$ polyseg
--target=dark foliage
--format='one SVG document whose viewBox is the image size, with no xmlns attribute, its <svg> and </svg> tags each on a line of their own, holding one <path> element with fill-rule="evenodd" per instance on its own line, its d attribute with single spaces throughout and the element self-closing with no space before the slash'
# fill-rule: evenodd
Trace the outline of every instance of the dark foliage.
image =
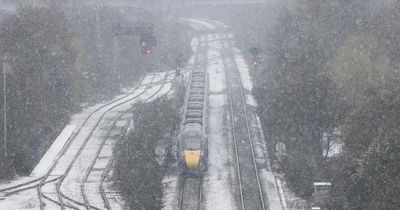
<svg viewBox="0 0 400 210">
<path fill-rule="evenodd" d="M 60 130 L 67 121 L 71 112 L 76 109 L 74 73 L 74 65 L 77 53 L 71 43 L 72 37 L 67 20 L 63 12 L 55 6 L 41 8 L 25 7 L 18 9 L 17 14 L 8 17 L 2 22 L 0 33 L 0 49 L 2 57 L 6 56 L 7 78 L 7 107 L 8 153 L 12 162 L 11 167 L 16 169 L 18 173 L 26 174 L 39 159 L 42 149 L 47 147 L 49 142 Z"/>
<path fill-rule="evenodd" d="M 254 43 L 264 45 L 265 63 L 251 74 L 255 82 L 253 92 L 259 105 L 258 112 L 261 118 L 267 141 L 273 157 L 275 144 L 280 141 L 286 144 L 287 153 L 280 163 L 288 183 L 297 194 L 307 198 L 312 192 L 312 181 L 329 181 L 333 183 L 330 197 L 325 205 L 330 209 L 400 209 L 395 193 L 398 193 L 400 180 L 397 167 L 393 165 L 397 158 L 397 133 L 393 131 L 400 129 L 399 105 L 400 95 L 399 89 L 398 54 L 399 50 L 398 31 L 395 21 L 399 15 L 397 2 L 378 7 L 375 1 L 302 1 L 289 8 L 282 8 L 277 19 L 276 26 L 269 32 L 263 32 L 254 26 L 243 26 L 252 31 L 236 30 L 240 37 L 245 37 L 251 34 L 251 38 L 243 50 L 252 47 Z M 340 155 L 328 158 L 322 151 L 330 148 L 322 140 L 324 135 L 333 136 L 336 129 L 340 131 L 344 145 Z M 259 18 L 257 14 L 252 21 Z"/>
<path fill-rule="evenodd" d="M 162 98 L 156 100 L 150 103 L 146 103 L 136 104 L 133 112 L 135 117 L 133 119 L 135 127 L 117 147 L 117 154 L 115 166 L 115 172 L 116 184 L 118 188 L 122 193 L 129 209 L 160 209 L 162 206 L 162 180 L 164 172 L 164 166 L 157 161 L 156 147 L 162 147 L 167 150 L 173 145 L 176 127 L 179 123 L 179 111 L 178 107 L 182 106 L 181 95 L 179 100 Z"/>
</svg>

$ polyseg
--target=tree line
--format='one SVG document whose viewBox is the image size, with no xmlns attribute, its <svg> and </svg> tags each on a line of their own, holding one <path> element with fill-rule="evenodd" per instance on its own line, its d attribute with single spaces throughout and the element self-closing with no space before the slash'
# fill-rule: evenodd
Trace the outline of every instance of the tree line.
<svg viewBox="0 0 400 210">
<path fill-rule="evenodd" d="M 275 154 L 275 144 L 282 141 L 286 146 L 286 153 L 280 160 L 280 165 L 291 188 L 300 196 L 310 198 L 313 192 L 313 182 L 326 181 L 333 183 L 329 197 L 323 205 L 330 209 L 399 209 L 400 175 L 400 154 L 400 92 L 399 53 L 400 48 L 398 23 L 400 4 L 396 2 L 389 4 L 378 4 L 374 1 L 310 1 L 297 2 L 294 7 L 281 9 L 271 36 L 259 33 L 257 38 L 266 40 L 264 65 L 251 73 L 255 82 L 253 92 L 259 105 L 258 110 L 271 154 Z M 343 144 L 339 154 L 331 155 L 327 152 L 332 144 L 339 142 Z"/>
<path fill-rule="evenodd" d="M 134 26 L 141 18 L 134 8 L 91 7 L 82 5 L 77 8 L 54 0 L 46 3 L 35 5 L 20 5 L 15 12 L 6 13 L 0 17 L 0 45 L 1 67 L 5 64 L 6 69 L 7 119 L 7 155 L 4 151 L 3 140 L 1 146 L 0 165 L 2 169 L 0 173 L 0 179 L 11 178 L 17 174 L 24 175 L 29 173 L 69 120 L 71 115 L 86 106 L 108 99 L 117 93 L 122 86 L 130 86 L 147 72 L 152 71 L 159 71 L 172 68 L 172 57 L 184 51 L 186 56 L 190 56 L 190 46 L 180 42 L 188 43 L 186 35 L 181 32 L 185 29 L 179 24 L 161 22 L 163 17 L 159 14 L 159 19 L 150 19 L 160 40 L 158 48 L 160 52 L 169 51 L 168 57 L 159 55 L 151 57 L 141 54 L 140 49 L 139 38 L 135 36 L 120 36 L 116 38 L 113 31 L 116 23 L 125 26 Z M 3 110 L 4 95 L 0 93 L 0 103 Z M 0 132 L 4 135 L 3 119 L 0 124 Z M 180 48 L 167 43 L 178 43 Z M 0 116 L 2 120 L 5 113 L 2 110 Z M 0 81 L 3 81 L 3 74 L 0 74 Z M 3 84 L 0 85 L 1 92 L 3 92 Z"/>
</svg>

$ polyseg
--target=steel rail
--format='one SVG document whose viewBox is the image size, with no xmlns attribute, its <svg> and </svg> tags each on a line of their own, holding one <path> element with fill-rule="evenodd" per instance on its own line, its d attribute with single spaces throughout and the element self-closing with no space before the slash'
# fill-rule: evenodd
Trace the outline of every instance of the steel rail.
<svg viewBox="0 0 400 210">
<path fill-rule="evenodd" d="M 122 116 L 131 111 L 133 109 L 130 109 L 123 111 L 113 123 L 111 128 L 109 130 L 106 135 L 102 140 L 100 147 L 97 150 L 95 156 L 92 160 L 89 166 L 82 181 L 81 182 L 81 190 L 87 207 L 90 209 L 89 201 L 88 200 L 85 189 L 85 183 L 87 180 L 92 170 L 101 151 L 110 135 L 112 131 L 115 127 L 117 122 L 122 118 Z M 167 79 L 169 75 L 167 72 L 164 78 L 164 83 L 160 84 L 160 85 L 159 89 L 150 96 L 143 100 L 145 102 L 151 99 L 159 93 L 165 85 L 166 84 L 168 83 Z M 111 209 L 111 207 L 110 206 L 106 204 L 107 209 Z M 103 201 L 106 203 L 105 199 Z M 104 198 L 103 195 L 102 198 Z"/>
<path fill-rule="evenodd" d="M 43 194 L 42 196 L 44 196 L 42 197 L 58 205 L 60 205 L 59 201 L 57 201 Z M 79 208 L 77 208 L 77 207 L 66 204 L 63 205 L 65 206 L 72 209 L 77 210 L 79 210 Z"/>
<path fill-rule="evenodd" d="M 104 168 L 102 173 L 100 182 L 99 187 L 102 197 L 103 201 L 105 201 L 105 204 L 107 209 L 111 209 L 111 206 L 106 195 L 106 193 L 104 189 L 104 182 L 107 177 L 110 170 L 111 170 L 111 166 L 113 165 L 114 161 L 114 157 L 112 156 L 107 163 L 106 167 Z M 173 89 L 172 86 L 171 86 L 167 93 L 164 95 L 168 95 L 172 90 Z M 125 134 L 128 128 L 129 124 L 128 124 L 124 130 L 123 134 L 124 132 Z M 113 145 L 112 150 L 113 152 L 115 149 L 115 145 Z M 170 75 L 169 73 L 168 76 Z"/>
<path fill-rule="evenodd" d="M 21 187 L 23 187 L 30 184 L 37 182 L 38 182 L 43 178 L 41 177 L 34 179 L 30 181 L 26 182 L 16 185 L 8 187 L 1 189 L 0 188 L 0 192 L 3 192 L 14 189 Z"/>
<path fill-rule="evenodd" d="M 232 62 L 234 66 L 235 71 L 237 75 L 237 77 L 240 83 L 239 87 L 240 93 L 241 102 L 244 112 L 245 119 L 246 125 L 247 135 L 250 142 L 251 151 L 253 163 L 253 165 L 255 169 L 256 178 L 260 196 L 262 207 L 263 210 L 267 209 L 266 208 L 265 205 L 264 196 L 262 190 L 260 179 L 257 166 L 255 155 L 253 139 L 251 136 L 251 134 L 248 117 L 247 108 L 244 96 L 243 85 L 242 87 L 243 82 L 241 78 L 240 74 L 236 61 L 234 60 L 234 56 L 232 52 L 232 48 L 231 41 L 227 35 L 228 39 L 228 43 L 230 50 L 230 58 L 231 56 L 233 60 Z"/>
<path fill-rule="evenodd" d="M 234 144 L 236 161 L 238 178 L 240 196 L 241 210 L 245 210 L 245 207 L 243 195 L 243 188 L 241 176 L 240 166 L 239 162 L 238 147 L 236 139 L 236 133 L 235 131 L 236 129 L 234 121 L 233 101 L 231 92 L 232 92 L 231 84 L 230 83 L 228 77 L 228 68 L 224 50 L 224 42 L 221 38 L 221 54 L 223 58 L 223 61 L 224 69 L 226 80 L 229 98 L 230 110 L 231 125 L 232 131 L 232 136 Z"/>
<path fill-rule="evenodd" d="M 20 192 L 31 189 L 35 188 L 39 185 L 37 184 L 27 187 L 19 189 L 9 192 L 4 193 L 4 196 L 9 196 L 17 193 Z M 56 181 L 62 177 L 58 177 L 53 179 L 52 179 L 45 182 L 46 183 L 50 183 Z M 28 185 L 23 185 L 26 186 Z M 32 183 L 34 183 L 33 181 Z"/>
<path fill-rule="evenodd" d="M 99 125 L 102 120 L 103 120 L 105 115 L 110 111 L 115 108 L 121 105 L 129 102 L 139 97 L 146 92 L 149 87 L 150 86 L 146 86 L 146 87 L 143 91 L 129 99 L 125 100 L 126 101 L 121 100 L 117 101 L 108 105 L 112 105 L 112 106 L 108 108 L 102 113 L 94 126 L 90 131 L 89 135 L 85 138 L 83 143 L 80 147 L 78 151 L 74 156 L 72 161 L 68 165 L 67 169 L 61 177 L 62 177 L 57 183 L 56 187 L 57 193 L 59 196 L 60 202 L 63 206 L 63 201 L 62 197 L 67 198 L 66 196 L 61 193 L 61 186 L 66 177 L 72 168 L 73 165 L 80 155 L 88 142 Z M 87 200 L 83 196 L 85 203 L 86 204 L 87 204 Z M 89 206 L 88 210 L 89 209 L 94 208 L 96 207 Z M 80 127 L 80 128 L 76 134 L 78 134 L 80 130 L 83 127 Z M 76 202 L 74 203 L 80 204 L 80 202 Z M 155 75 L 155 74 L 154 74 L 153 79 L 154 81 Z M 70 200 L 74 200 L 71 198 L 67 199 Z M 131 94 L 127 96 L 127 97 L 131 95 Z"/>
<path fill-rule="evenodd" d="M 41 187 L 46 184 L 56 181 L 61 178 L 61 176 L 57 178 L 46 181 L 49 175 L 53 170 L 56 165 L 57 165 L 59 157 L 56 156 L 55 160 L 49 170 L 46 174 L 40 177 L 21 184 L 0 189 L 0 192 L 5 192 L 9 190 L 17 189 L 17 190 L 5 193 L 6 196 L 12 195 L 19 192 L 31 189 L 37 187 L 38 194 L 40 205 L 40 209 L 44 209 L 43 198 L 49 200 L 62 206 L 62 202 L 57 202 L 45 195 L 41 191 Z M 76 133 L 79 133 L 81 127 L 83 127 L 94 113 L 107 106 L 119 100 L 121 100 L 131 95 L 137 89 L 135 89 L 126 95 L 120 98 L 114 100 L 98 108 L 88 115 Z M 57 156 L 62 156 L 68 148 L 71 143 L 76 136 L 74 133 L 73 138 L 70 138 L 64 146 L 61 151 L 61 155 Z M 147 83 L 136 86 L 138 87 L 146 85 L 152 85 L 161 84 L 161 82 L 156 82 L 152 83 Z M 181 71 L 183 73 L 189 71 L 187 67 Z M 36 182 L 38 183 L 29 187 L 25 187 Z M 170 75 L 175 72 L 172 72 L 167 74 Z M 172 88 L 167 92 L 170 93 Z M 20 187 L 24 187 L 24 188 L 16 189 Z M 60 200 L 62 196 L 59 196 Z M 169 82 L 174 79 L 167 81 Z M 70 206 L 65 205 L 69 208 Z M 106 174 L 108 174 L 108 170 L 107 172 Z M 64 207 L 61 208 L 64 209 Z"/>
<path fill-rule="evenodd" d="M 195 70 L 199 69 L 203 69 L 206 73 L 206 69 L 208 62 L 208 36 L 204 35 L 199 37 L 199 41 L 196 55 L 195 55 L 193 67 L 195 66 L 198 68 Z M 187 177 L 183 177 L 183 179 L 181 183 L 178 207 L 181 210 L 185 209 L 184 208 L 184 201 L 185 201 L 184 197 L 186 190 L 186 185 Z M 202 198 L 202 193 L 203 177 L 200 177 L 199 180 L 198 190 L 197 210 L 200 210 L 201 206 Z M 186 91 L 185 98 L 185 102 L 183 106 L 183 113 L 186 113 L 186 111 L 188 100 L 190 89 L 190 87 L 188 87 Z M 203 112 L 204 112 L 206 104 L 206 99 L 203 100 L 205 100 L 203 106 Z M 190 79 L 189 77 L 188 86 L 191 86 L 190 85 Z M 204 42 L 202 42 L 202 37 L 204 37 Z M 204 92 L 208 91 L 207 87 Z M 204 55 L 200 56 L 201 52 Z M 208 95 L 209 94 L 205 93 L 205 98 L 207 94 Z M 205 114 L 202 115 L 205 116 Z M 202 58 L 203 60 L 200 59 Z"/>
<path fill-rule="evenodd" d="M 72 139 L 74 139 L 80 131 L 82 127 L 86 124 L 90 117 L 96 112 L 103 108 L 116 102 L 124 99 L 128 97 L 135 92 L 138 88 L 143 86 L 147 86 L 146 91 L 149 86 L 154 85 L 159 83 L 162 84 L 161 82 L 152 82 L 141 85 L 138 85 L 136 89 L 132 90 L 129 94 L 106 104 L 98 108 L 91 113 L 89 115 L 85 120 L 81 127 L 78 130 L 74 135 Z M 41 210 L 45 209 L 44 208 L 42 202 L 42 196 L 41 187 L 43 184 L 42 180 L 46 179 L 57 164 L 59 157 L 52 166 L 51 168 L 46 175 L 40 178 L 41 182 L 38 185 L 39 201 L 40 199 L 41 205 Z M 69 200 L 74 200 L 64 195 L 61 195 L 61 193 L 58 193 L 58 196 L 60 201 L 59 205 L 60 205 L 62 209 L 66 209 L 63 206 L 62 197 L 64 197 Z M 175 73 L 173 72 L 168 72 L 170 73 L 166 73 L 166 75 L 165 79 L 166 79 L 171 75 Z M 57 191 L 59 192 L 60 190 L 60 184 L 57 183 Z M 67 144 L 68 148 L 72 141 L 69 140 Z M 62 153 L 63 154 L 65 153 L 66 149 L 67 148 L 63 148 Z M 132 100 L 142 94 L 141 92 L 139 95 L 129 100 Z M 166 83 L 171 81 L 170 79 L 169 81 L 165 81 L 164 84 Z M 80 202 L 76 202 L 74 203 L 81 204 Z M 170 92 L 171 90 L 167 91 Z M 142 91 L 145 92 L 145 91 L 146 90 Z M 154 81 L 154 76 L 153 79 Z"/>
<path fill-rule="evenodd" d="M 5 194 L 6 196 L 10 195 L 26 190 L 31 189 L 40 185 L 40 182 L 45 183 L 53 182 L 51 181 L 42 182 L 43 179 L 46 179 L 46 175 L 42 175 L 44 176 L 41 176 L 32 180 L 19 184 L 12 186 L 0 189 L 0 192 L 7 192 Z M 135 89 L 129 93 L 127 95 L 112 101 L 100 107 L 94 111 L 92 112 L 95 112 L 104 107 L 118 100 L 122 100 L 122 99 L 127 97 L 135 91 L 137 89 Z M 33 183 L 37 182 L 39 183 L 29 187 L 24 187 L 33 184 Z M 14 189 L 18 189 L 17 190 L 14 191 L 8 192 L 5 191 L 13 190 Z M 151 85 L 150 82 L 149 84 L 145 84 L 147 85 Z M 19 189 L 16 188 L 19 188 L 22 187 L 24 188 Z M 87 117 L 88 118 L 90 118 L 91 115 Z M 85 123 L 82 124 L 82 125 L 83 126 Z M 87 122 L 87 120 L 84 121 Z"/>
<path fill-rule="evenodd" d="M 50 168 L 46 173 L 45 175 L 41 177 L 40 181 L 37 187 L 38 194 L 40 206 L 40 210 L 44 210 L 43 196 L 43 192 L 41 190 L 42 185 L 46 182 L 45 181 L 49 176 L 56 166 L 59 160 L 65 153 L 83 127 L 84 127 L 89 120 L 95 113 L 99 111 L 105 107 L 124 99 L 132 95 L 140 86 L 140 84 L 136 86 L 135 86 L 131 92 L 124 96 L 107 103 L 99 107 L 93 111 L 86 117 L 84 121 L 80 126 L 78 130 L 68 139 L 67 144 L 65 144 L 61 151 L 61 153 L 57 154 L 57 155 Z M 59 199 L 61 209 L 65 209 L 65 208 L 62 201 L 62 196 L 60 196 L 59 191 L 58 189 L 57 191 L 57 195 Z M 143 81 L 144 78 L 143 78 L 139 81 Z M 48 196 L 44 197 L 45 198 Z"/>
<path fill-rule="evenodd" d="M 201 209 L 202 197 L 202 193 L 203 193 L 202 189 L 203 181 L 203 177 L 196 179 L 192 177 L 188 178 L 189 177 L 184 177 L 184 178 L 181 182 L 181 189 L 179 199 L 179 210 L 187 210 L 189 209 L 185 208 L 185 200 L 184 198 L 187 193 L 188 193 L 186 189 L 189 187 L 187 186 L 188 184 L 190 189 L 191 188 L 198 187 L 197 196 L 195 195 L 191 195 L 197 197 L 197 208 L 195 208 L 196 210 L 200 210 Z M 198 186 L 193 186 L 196 184 L 190 183 L 187 181 L 190 179 L 198 181 Z M 190 208 L 190 210 L 194 209 L 193 208 Z"/>
</svg>

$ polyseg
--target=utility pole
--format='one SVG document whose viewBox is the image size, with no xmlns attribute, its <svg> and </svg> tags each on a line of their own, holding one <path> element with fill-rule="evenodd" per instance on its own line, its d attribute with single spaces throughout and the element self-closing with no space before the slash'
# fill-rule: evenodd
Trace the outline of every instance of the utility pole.
<svg viewBox="0 0 400 210">
<path fill-rule="evenodd" d="M 74 7 L 76 11 L 77 23 L 77 31 L 79 39 L 81 39 L 81 33 L 80 18 L 81 18 L 80 9 L 79 0 L 75 0 L 74 3 Z"/>
<path fill-rule="evenodd" d="M 4 156 L 6 157 L 8 156 L 7 151 L 7 100 L 6 83 L 6 61 L 7 57 L 6 55 L 3 59 L 3 98 L 4 96 L 3 105 L 3 114 L 4 138 L 3 136 L 4 144 Z"/>
<path fill-rule="evenodd" d="M 101 37 L 100 24 L 100 6 L 98 5 L 96 5 L 96 16 L 97 32 L 97 39 L 99 42 Z"/>
<path fill-rule="evenodd" d="M 116 78 L 115 84 L 120 84 L 119 79 L 119 75 L 117 74 L 117 70 L 119 55 L 119 37 L 115 35 L 113 37 L 113 51 L 112 55 L 113 57 L 112 62 L 112 66 L 113 72 L 112 70 L 113 75 L 112 75 L 115 80 Z"/>
</svg>

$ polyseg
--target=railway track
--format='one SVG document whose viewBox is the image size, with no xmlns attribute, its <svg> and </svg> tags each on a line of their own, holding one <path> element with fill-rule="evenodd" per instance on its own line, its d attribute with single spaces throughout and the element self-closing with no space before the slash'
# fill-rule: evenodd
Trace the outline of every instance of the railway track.
<svg viewBox="0 0 400 210">
<path fill-rule="evenodd" d="M 180 189 L 179 210 L 199 210 L 201 209 L 202 197 L 202 189 L 203 179 L 200 177 L 185 177 L 182 181 Z"/>
<path fill-rule="evenodd" d="M 61 192 L 61 185 L 68 185 L 68 182 L 62 183 L 67 177 L 68 174 L 72 168 L 72 166 L 77 159 L 78 158 L 74 158 L 63 177 L 59 182 L 58 187 L 58 192 L 60 192 L 61 196 L 71 202 L 87 209 L 100 209 L 100 208 L 89 204 L 90 202 L 86 193 L 85 184 L 91 172 L 99 154 L 104 145 L 105 144 L 101 143 L 97 150 L 92 162 L 87 169 L 80 183 L 81 195 L 83 199 L 83 203 L 72 198 L 71 192 L 69 196 Z M 146 101 L 150 99 L 160 92 L 166 83 L 166 82 L 157 85 L 159 86 L 157 89 L 152 95 L 141 100 Z M 134 99 L 130 99 L 130 100 L 119 103 L 112 107 L 100 117 L 103 118 L 105 114 L 113 112 L 113 109 L 123 105 Z M 117 114 L 117 117 L 107 121 L 117 122 L 122 116 L 130 111 L 130 108 L 122 112 L 121 114 Z M 111 207 L 106 205 L 109 204 L 106 196 L 102 195 L 104 196 L 100 196 L 104 203 L 106 208 L 110 208 Z M 85 141 L 85 145 L 89 141 L 93 134 L 94 128 L 89 135 Z M 106 136 L 108 136 L 115 126 L 111 126 L 113 127 L 107 131 Z M 81 150 L 74 156 L 77 157 L 82 153 L 83 149 L 79 149 Z M 68 179 L 72 180 L 76 178 L 75 174 L 71 174 L 73 176 Z M 164 79 L 165 82 L 169 75 L 170 74 L 166 74 Z M 103 138 L 102 142 L 104 142 L 108 138 Z M 76 177 L 81 178 L 81 173 Z M 137 98 L 143 94 L 140 94 L 134 98 Z M 153 90 L 156 86 L 152 86 Z M 101 191 L 97 194 L 101 195 Z M 144 92 L 149 89 L 148 87 Z M 102 121 L 100 119 L 98 122 Z"/>
<path fill-rule="evenodd" d="M 45 181 L 42 180 L 47 176 L 43 175 L 39 177 L 29 181 L 16 185 L 8 187 L 1 189 L 0 190 L 4 195 L 9 196 L 19 192 L 37 187 L 40 183 L 47 183 L 56 181 L 59 178 L 52 179 Z M 135 87 L 132 91 L 125 96 L 122 97 L 112 101 L 98 108 L 88 115 L 84 122 L 81 126 L 84 126 L 89 119 L 94 113 L 107 106 L 120 100 L 122 100 L 127 97 L 131 95 L 139 87 Z M 149 83 L 145 85 L 152 85 L 152 83 Z"/>
<path fill-rule="evenodd" d="M 0 190 L 4 196 L 9 196 L 28 189 L 37 188 L 39 199 L 41 209 L 44 209 L 44 199 L 48 200 L 60 206 L 61 209 L 65 209 L 66 207 L 74 209 L 78 209 L 77 207 L 69 204 L 64 204 L 61 199 L 66 196 L 59 192 L 60 183 L 59 181 L 64 176 L 56 176 L 48 177 L 53 170 L 62 155 L 64 155 L 71 143 L 75 138 L 78 133 L 80 133 L 80 129 L 86 125 L 91 117 L 106 107 L 124 100 L 132 95 L 138 88 L 137 86 L 134 90 L 125 96 L 99 107 L 88 115 L 76 133 L 70 138 L 60 154 L 57 157 L 48 171 L 45 175 L 30 181 L 21 184 L 1 189 Z M 56 187 L 58 190 L 56 198 L 46 195 L 42 191 L 42 187 L 49 184 L 57 181 Z M 166 79 L 174 73 L 170 71 L 166 76 L 164 84 L 172 80 L 166 81 Z M 145 85 L 148 87 L 153 86 L 155 82 L 151 82 Z M 160 85 L 160 89 L 164 86 L 162 83 L 158 82 L 154 85 Z M 130 98 L 129 100 L 121 103 L 125 103 L 134 99 Z M 102 178 L 103 182 L 107 173 L 103 173 L 106 175 Z M 171 90 L 171 87 L 167 92 L 168 94 Z M 157 92 L 150 97 L 152 97 L 159 92 Z M 80 204 L 77 202 L 73 202 L 71 203 Z M 71 201 L 73 199 L 65 198 Z M 94 210 L 99 208 L 93 207 Z M 97 122 L 101 121 L 101 117 Z M 137 98 L 138 96 L 133 97 Z M 109 169 L 106 170 L 109 171 Z"/>
<path fill-rule="evenodd" d="M 266 204 L 264 198 L 263 192 L 254 153 L 253 141 L 251 136 L 249 123 L 243 89 L 239 71 L 232 52 L 233 50 L 229 41 L 229 37 L 225 33 L 224 38 L 226 39 L 221 39 L 221 51 L 224 58 L 223 61 L 224 69 L 226 77 L 227 88 L 229 97 L 231 125 L 236 161 L 236 166 L 238 179 L 238 183 L 240 195 L 240 205 L 242 210 L 251 209 L 258 209 L 266 210 Z"/>
<path fill-rule="evenodd" d="M 107 154 L 107 150 L 104 150 L 103 149 L 107 140 L 109 140 L 110 136 L 112 132 L 116 130 L 118 131 L 113 133 L 123 133 L 123 130 L 126 130 L 130 119 L 131 119 L 130 113 L 132 109 L 128 109 L 122 113 L 118 116 L 117 120 L 114 121 L 112 126 L 104 139 L 102 140 L 101 145 L 96 152 L 95 158 L 94 158 L 86 172 L 85 176 L 81 183 L 82 188 L 81 186 L 82 193 L 85 199 L 85 204 L 88 209 L 90 209 L 89 201 L 85 190 L 85 184 L 87 183 L 89 176 L 93 171 L 93 167 L 94 167 L 96 162 L 99 161 L 99 155 L 104 151 L 102 157 Z M 99 189 L 99 194 L 102 198 L 105 205 L 104 205 L 107 209 L 111 209 L 111 206 L 107 198 L 104 188 L 99 186 L 98 191 Z M 169 75 L 167 74 L 165 78 L 165 83 L 161 84 L 159 89 L 154 93 L 148 97 L 142 100 L 145 102 L 151 99 L 159 93 L 167 82 L 167 79 Z M 120 129 L 118 130 L 117 122 L 120 122 L 124 117 L 125 119 L 125 125 L 122 130 Z M 115 139 L 110 149 L 113 151 L 115 144 Z M 102 169 L 102 174 L 104 171 L 108 171 L 110 170 L 106 167 Z M 168 91 L 167 93 L 171 90 L 172 86 L 171 86 Z M 110 159 L 112 154 L 108 154 Z M 102 184 L 101 180 L 99 180 L 99 183 Z M 103 189 L 103 191 L 100 190 Z"/>
<path fill-rule="evenodd" d="M 42 176 L 21 184 L 1 189 L 0 190 L 3 196 L 10 196 L 23 191 L 36 188 L 37 190 L 40 209 L 45 209 L 46 205 L 44 200 L 47 200 L 63 209 L 67 208 L 76 209 L 80 209 L 76 206 L 84 206 L 88 209 L 100 209 L 94 206 L 88 205 L 88 200 L 84 199 L 84 203 L 75 200 L 61 192 L 61 186 L 72 165 L 75 161 L 86 145 L 88 140 L 105 115 L 107 113 L 115 107 L 133 100 L 141 95 L 151 86 L 160 85 L 160 89 L 149 98 L 151 98 L 159 92 L 165 84 L 170 82 L 174 79 L 169 77 L 176 72 L 169 72 L 166 76 L 163 81 L 153 81 L 154 77 L 150 82 L 146 82 L 134 88 L 131 92 L 124 96 L 99 107 L 93 111 L 84 119 L 82 124 L 78 128 L 78 129 L 68 141 L 60 153 L 56 157 L 48 171 Z M 90 123 L 95 124 L 89 135 L 85 140 L 83 144 L 75 155 L 73 161 L 70 163 L 66 173 L 58 175 L 53 175 L 52 173 L 59 162 L 61 157 L 65 155 L 66 152 L 81 131 L 81 129 Z M 103 169 L 101 175 L 99 189 L 101 196 L 104 201 L 106 209 L 111 209 L 110 205 L 107 199 L 106 193 L 104 189 L 103 184 L 111 168 L 113 161 L 110 157 L 109 160 Z M 95 163 L 100 153 L 101 152 L 96 152 L 96 156 L 95 160 L 91 162 L 90 167 L 85 174 L 85 176 L 81 184 L 81 190 L 83 195 L 85 196 L 85 183 L 88 179 Z M 49 185 L 55 186 L 56 196 L 52 195 L 46 195 L 46 192 L 43 192 L 43 188 Z M 134 94 L 137 94 L 136 91 L 144 86 L 146 86 L 145 90 L 132 98 L 128 98 Z M 106 137 L 104 138 L 101 145 L 98 150 L 99 151 L 103 148 Z M 188 72 L 190 68 L 182 69 L 182 73 Z M 98 118 L 98 114 L 102 116 L 92 122 L 92 118 Z M 166 94 L 171 92 L 172 88 L 170 88 Z M 112 106 L 112 107 L 105 110 L 106 108 Z M 122 117 L 122 113 L 118 118 Z"/>
<path fill-rule="evenodd" d="M 63 198 L 66 198 L 61 192 L 60 188 L 63 180 L 68 173 L 71 168 L 73 163 L 75 162 L 79 155 L 85 147 L 88 141 L 104 117 L 106 113 L 124 102 L 128 102 L 136 98 L 145 93 L 147 87 L 145 88 L 132 98 L 130 99 L 128 97 L 136 92 L 139 88 L 137 87 L 127 95 L 119 99 L 115 100 L 100 107 L 90 113 L 79 128 L 78 130 L 67 144 L 60 155 L 55 159 L 53 164 L 49 171 L 45 174 L 37 188 L 38 192 L 40 205 L 40 209 L 45 209 L 44 204 L 43 197 L 49 200 L 53 202 L 61 207 L 61 209 L 65 209 Z M 58 203 L 56 199 L 48 199 L 49 196 L 44 197 L 44 193 L 42 191 L 42 187 L 51 174 L 54 170 L 61 158 L 65 155 L 67 150 L 71 145 L 77 138 L 81 131 L 89 122 L 92 117 L 95 118 L 95 114 L 100 116 L 96 119 L 93 120 L 92 124 L 94 124 L 89 133 L 80 146 L 78 152 L 74 155 L 73 159 L 69 163 L 67 170 L 61 174 L 60 179 L 56 184 L 56 191 Z M 155 77 L 155 74 L 151 80 L 153 81 Z M 79 204 L 79 202 L 74 202 L 72 203 Z M 67 198 L 68 200 L 73 201 L 73 200 Z M 125 100 L 125 99 L 129 99 L 130 100 Z"/>
<path fill-rule="evenodd" d="M 202 190 L 203 180 L 202 176 L 198 177 L 192 177 L 184 175 L 181 175 L 180 180 L 179 188 L 180 190 L 179 195 L 178 210 L 200 210 L 202 207 Z M 206 72 L 208 62 L 207 58 L 208 48 L 208 36 L 204 35 L 199 38 L 199 43 L 196 55 L 195 54 L 194 60 L 193 69 L 202 69 Z"/>
</svg>

